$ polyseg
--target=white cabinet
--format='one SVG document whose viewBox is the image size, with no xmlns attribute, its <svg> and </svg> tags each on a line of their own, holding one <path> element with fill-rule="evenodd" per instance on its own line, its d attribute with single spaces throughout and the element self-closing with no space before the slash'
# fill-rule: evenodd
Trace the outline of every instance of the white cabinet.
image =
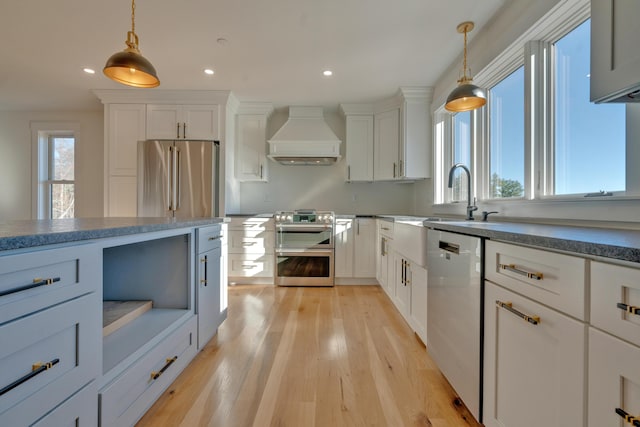
<svg viewBox="0 0 640 427">
<path fill-rule="evenodd" d="M 612 100 L 623 98 L 630 92 L 639 88 L 640 80 L 638 73 L 640 66 L 640 51 L 637 47 L 640 43 L 640 34 L 637 30 L 637 20 L 640 15 L 640 3 L 636 0 L 591 0 L 591 54 L 590 99 L 594 102 Z M 635 94 L 635 99 L 639 98 L 640 94 Z"/>
<path fill-rule="evenodd" d="M 273 218 L 251 217 L 233 217 L 229 226 L 229 239 L 228 272 L 229 280 L 234 283 L 273 283 L 275 257 L 274 253 L 275 243 L 275 230 Z"/>
<path fill-rule="evenodd" d="M 358 181 L 374 181 L 374 118 L 372 113 L 368 115 L 346 115 L 346 152 L 347 174 L 347 181 L 353 182 Z"/>
<path fill-rule="evenodd" d="M 147 107 L 146 134 L 146 139 L 163 139 L 167 140 L 184 139 L 215 140 L 220 140 L 220 109 L 218 105 L 198 105 L 150 104 Z"/>
<path fill-rule="evenodd" d="M 486 260 L 484 346 L 484 424 L 488 427 L 585 426 L 586 370 L 586 353 L 587 327 L 585 320 L 586 260 L 552 252 L 491 241 L 487 241 L 485 246 Z"/>
<path fill-rule="evenodd" d="M 241 181 L 268 182 L 267 142 L 266 144 L 267 120 L 273 109 L 272 104 L 242 104 L 236 117 L 236 138 L 235 161 L 235 178 Z"/>
<path fill-rule="evenodd" d="M 137 142 L 145 139 L 146 108 L 145 104 L 113 104 L 105 105 L 105 172 L 104 195 L 104 210 L 105 216 L 133 217 L 137 215 Z"/>
<path fill-rule="evenodd" d="M 585 426 L 584 405 L 586 385 L 585 377 L 586 359 L 585 355 L 586 325 L 563 314 L 487 281 L 485 285 L 485 325 L 484 424 L 488 427 L 534 427 L 543 426 L 556 427 Z"/>
<path fill-rule="evenodd" d="M 398 108 L 375 114 L 375 124 L 374 137 L 375 143 L 374 158 L 375 162 L 374 175 L 374 180 L 392 180 L 400 177 L 399 152 L 400 130 L 400 111 Z"/>
<path fill-rule="evenodd" d="M 379 219 L 375 221 L 377 222 L 376 266 L 376 278 L 389 297 L 393 297 L 395 290 L 395 284 L 393 283 L 394 275 L 393 259 L 392 255 L 393 249 L 393 232 L 394 222 Z"/>
<path fill-rule="evenodd" d="M 640 412 L 640 318 L 640 269 L 592 261 L 591 266 L 591 327 L 589 331 L 589 390 L 588 405 L 589 427 L 609 425 L 627 425 L 622 421 L 625 413 L 636 417 Z"/>
<path fill-rule="evenodd" d="M 427 281 L 427 269 L 411 263 L 410 262 L 409 267 L 411 294 L 409 312 L 410 312 L 409 323 L 420 338 L 425 344 L 427 341 Z"/>
<path fill-rule="evenodd" d="M 336 220 L 335 243 L 335 274 L 336 278 L 352 278 L 367 279 L 376 277 L 376 254 L 375 250 L 376 230 L 376 224 L 375 219 L 369 218 L 340 218 Z"/>
</svg>

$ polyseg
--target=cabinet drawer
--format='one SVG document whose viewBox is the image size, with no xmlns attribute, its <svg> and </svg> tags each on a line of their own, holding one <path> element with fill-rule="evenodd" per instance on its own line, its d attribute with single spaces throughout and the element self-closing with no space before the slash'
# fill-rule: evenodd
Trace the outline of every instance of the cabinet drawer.
<svg viewBox="0 0 640 427">
<path fill-rule="evenodd" d="M 589 333 L 589 373 L 588 412 L 588 427 L 615 426 L 630 426 L 616 412 L 616 408 L 622 409 L 627 413 L 637 417 L 640 412 L 640 353 L 640 348 L 629 344 L 600 331 L 590 328 Z"/>
<path fill-rule="evenodd" d="M 69 399 L 61 404 L 56 409 L 34 424 L 33 427 L 85 427 L 96 426 L 97 422 L 98 406 L 96 381 L 93 381 Z"/>
<path fill-rule="evenodd" d="M 232 217 L 229 226 L 230 230 L 275 230 L 274 222 L 272 218 L 244 217 Z"/>
<path fill-rule="evenodd" d="M 65 248 L 49 249 L 13 255 L 0 256 L 0 305 L 0 324 L 4 323 L 13 319 L 96 290 L 101 286 L 99 278 L 99 269 L 100 255 L 95 245 L 88 244 Z"/>
<path fill-rule="evenodd" d="M 379 235 L 382 235 L 389 238 L 393 239 L 394 235 L 394 222 L 390 221 L 382 220 L 377 220 L 378 230 Z"/>
<path fill-rule="evenodd" d="M 274 253 L 275 237 L 275 233 L 272 231 L 256 230 L 233 230 L 229 232 L 229 253 L 250 253 L 257 254 Z"/>
<path fill-rule="evenodd" d="M 136 423 L 145 412 L 188 364 L 196 354 L 196 337 L 197 321 L 195 315 L 155 347 L 125 370 L 121 375 L 101 390 L 99 395 L 100 415 L 101 426 L 130 426 Z M 165 370 L 155 379 L 151 376 L 159 374 L 164 368 Z M 177 357 L 173 363 L 169 361 Z"/>
<path fill-rule="evenodd" d="M 231 277 L 258 277 L 265 278 L 274 276 L 274 254 L 229 254 L 229 270 L 228 275 Z"/>
<path fill-rule="evenodd" d="M 587 264 L 585 259 L 542 250 L 534 249 L 492 241 L 487 241 L 485 255 L 486 278 L 507 288 L 582 320 L 586 317 L 585 281 Z"/>
<path fill-rule="evenodd" d="M 19 319 L 0 327 L 0 367 L 0 385 L 5 391 L 0 398 L 0 425 L 25 425 L 35 421 L 99 375 L 101 362 L 100 344 L 101 334 L 100 302 L 97 293 L 90 294 Z M 51 363 L 50 367 L 34 370 L 32 366 L 38 363 Z M 16 384 L 23 379 L 25 380 L 9 390 L 10 384 Z"/>
<path fill-rule="evenodd" d="M 632 268 L 597 262 L 591 262 L 591 324 L 612 334 L 640 346 L 640 270 Z"/>
<path fill-rule="evenodd" d="M 206 252 L 220 246 L 222 237 L 221 232 L 221 225 L 214 225 L 212 226 L 202 227 L 197 229 L 197 249 L 198 253 Z"/>
</svg>

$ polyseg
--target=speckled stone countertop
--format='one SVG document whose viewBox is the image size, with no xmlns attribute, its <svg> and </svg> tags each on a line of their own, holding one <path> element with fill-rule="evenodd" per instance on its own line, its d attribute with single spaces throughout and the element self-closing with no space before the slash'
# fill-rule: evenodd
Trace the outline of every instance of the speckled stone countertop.
<svg viewBox="0 0 640 427">
<path fill-rule="evenodd" d="M 454 232 L 518 244 L 522 244 L 583 254 L 635 262 L 640 262 L 640 231 L 634 230 L 609 229 L 556 225 L 531 224 L 521 223 L 454 221 L 425 221 L 424 226 L 434 229 Z"/>
<path fill-rule="evenodd" d="M 26 248 L 54 244 L 113 237 L 149 232 L 180 228 L 204 226 L 224 222 L 225 218 L 195 218 L 185 219 L 163 218 L 120 218 L 111 217 L 105 218 L 66 219 L 50 220 L 24 220 L 0 222 L 0 251 Z"/>
</svg>

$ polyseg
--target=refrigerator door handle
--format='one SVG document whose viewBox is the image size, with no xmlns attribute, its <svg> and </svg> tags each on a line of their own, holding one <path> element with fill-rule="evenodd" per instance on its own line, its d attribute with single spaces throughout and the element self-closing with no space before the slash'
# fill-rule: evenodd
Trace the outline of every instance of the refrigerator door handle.
<svg viewBox="0 0 640 427">
<path fill-rule="evenodd" d="M 175 210 L 179 209 L 180 207 L 181 193 L 180 195 L 181 185 L 180 171 L 181 163 L 181 158 L 180 149 L 176 147 L 175 149 L 176 155 L 175 169 L 176 169 L 174 184 L 175 188 L 174 192 L 175 196 Z"/>
<path fill-rule="evenodd" d="M 167 163 L 168 167 L 167 172 L 167 193 L 168 211 L 173 211 L 173 181 L 172 177 L 173 165 L 173 147 L 169 147 L 167 151 Z"/>
</svg>

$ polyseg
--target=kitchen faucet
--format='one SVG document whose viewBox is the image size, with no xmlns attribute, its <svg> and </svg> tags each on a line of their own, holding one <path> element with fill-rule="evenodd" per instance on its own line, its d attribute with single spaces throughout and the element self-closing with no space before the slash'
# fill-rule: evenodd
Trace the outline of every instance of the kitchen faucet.
<svg viewBox="0 0 640 427">
<path fill-rule="evenodd" d="M 472 206 L 471 201 L 471 174 L 469 169 L 465 165 L 461 163 L 457 163 L 452 166 L 449 172 L 448 188 L 453 188 L 453 183 L 454 171 L 458 168 L 462 169 L 466 172 L 467 178 L 467 208 L 466 206 L 467 215 L 466 220 L 474 220 L 473 211 L 475 211 L 479 208 L 475 205 L 475 198 Z"/>
</svg>

